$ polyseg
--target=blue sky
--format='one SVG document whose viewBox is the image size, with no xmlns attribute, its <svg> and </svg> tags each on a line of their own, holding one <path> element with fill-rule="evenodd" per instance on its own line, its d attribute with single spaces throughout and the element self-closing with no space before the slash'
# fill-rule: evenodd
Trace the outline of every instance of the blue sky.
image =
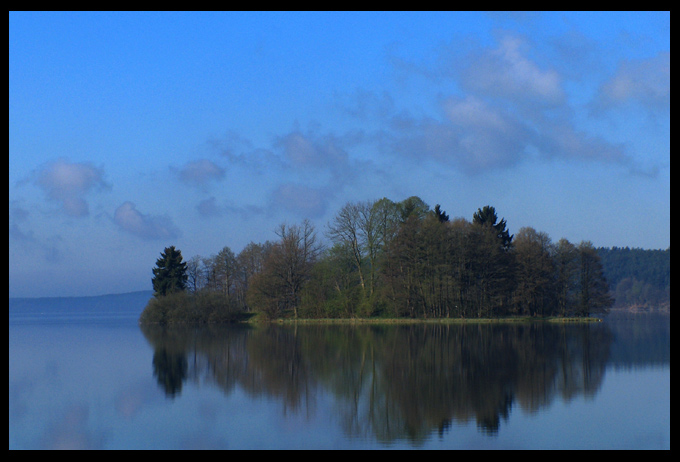
<svg viewBox="0 0 680 462">
<path fill-rule="evenodd" d="M 597 246 L 668 248 L 670 241 L 670 12 L 537 12 L 533 13 L 453 12 L 176 12 L 9 12 L 9 297 L 92 295 L 150 289 L 151 269 L 164 246 L 176 245 L 185 257 L 214 255 L 226 245 L 237 253 L 248 243 L 275 239 L 276 225 L 311 219 L 321 234 L 329 221 L 345 202 L 387 197 L 397 202 L 415 194 L 433 207 L 438 203 L 452 217 L 470 218 L 479 207 L 492 204 L 513 233 L 526 225 L 547 233 L 553 240 L 590 241 Z"/>
</svg>

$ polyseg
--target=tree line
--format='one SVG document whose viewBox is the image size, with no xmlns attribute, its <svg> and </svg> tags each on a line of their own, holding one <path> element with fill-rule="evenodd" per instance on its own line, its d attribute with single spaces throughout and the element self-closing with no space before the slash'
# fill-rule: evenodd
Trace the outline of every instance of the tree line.
<svg viewBox="0 0 680 462">
<path fill-rule="evenodd" d="M 660 249 L 646 249 L 623 247 L 613 247 L 611 248 L 597 248 L 601 260 L 605 275 L 609 283 L 610 290 L 614 295 L 616 307 L 670 308 L 670 247 L 664 250 Z"/>
<path fill-rule="evenodd" d="M 297 225 L 281 225 L 276 229 L 277 241 L 249 244 L 237 255 L 228 246 L 212 257 L 195 256 L 185 262 L 177 248 L 166 248 L 156 263 L 153 281 L 155 295 L 142 317 L 148 322 L 214 322 L 232 320 L 245 313 L 257 313 L 268 319 L 285 318 L 489 318 L 511 316 L 588 316 L 606 311 L 613 303 L 597 249 L 587 240 L 574 245 L 564 238 L 554 243 L 547 234 L 528 227 L 521 228 L 516 234 L 510 234 L 506 220 L 499 218 L 494 207 L 486 206 L 476 210 L 471 219 L 451 218 L 437 205 L 432 209 L 419 197 L 414 196 L 398 202 L 385 198 L 375 201 L 349 202 L 341 208 L 323 230 L 329 244 L 322 245 L 319 233 L 308 219 Z"/>
</svg>

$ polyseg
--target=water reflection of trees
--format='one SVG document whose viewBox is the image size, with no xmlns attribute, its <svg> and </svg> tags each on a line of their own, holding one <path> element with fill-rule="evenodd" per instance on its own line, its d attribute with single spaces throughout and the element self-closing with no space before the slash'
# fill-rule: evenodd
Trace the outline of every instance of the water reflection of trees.
<svg viewBox="0 0 680 462">
<path fill-rule="evenodd" d="M 531 413 L 551 403 L 555 398 L 570 399 L 576 396 L 594 394 L 601 384 L 612 338 L 609 329 L 603 324 L 493 323 L 488 324 L 423 324 L 392 326 L 324 326 L 318 325 L 249 327 L 165 328 L 144 327 L 144 333 L 155 349 L 153 364 L 154 375 L 168 396 L 174 397 L 181 393 L 182 383 L 188 381 L 212 383 L 228 393 L 237 385 L 252 396 L 267 396 L 280 400 L 287 411 L 313 411 L 319 393 L 333 396 L 338 418 L 349 436 L 370 436 L 386 442 L 405 437 L 416 443 L 435 431 L 443 432 L 454 423 L 476 422 L 481 431 L 494 435 L 515 405 Z"/>
</svg>

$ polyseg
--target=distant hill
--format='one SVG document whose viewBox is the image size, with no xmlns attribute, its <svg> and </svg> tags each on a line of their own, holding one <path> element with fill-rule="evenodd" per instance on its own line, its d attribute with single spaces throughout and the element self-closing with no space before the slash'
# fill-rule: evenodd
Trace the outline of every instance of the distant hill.
<svg viewBox="0 0 680 462">
<path fill-rule="evenodd" d="M 53 297 L 31 298 L 9 298 L 9 314 L 27 314 L 63 312 L 78 314 L 97 314 L 110 313 L 127 314 L 139 316 L 154 293 L 149 290 L 129 293 L 82 297 Z"/>
<path fill-rule="evenodd" d="M 617 307 L 657 308 L 670 309 L 670 247 L 665 250 L 648 250 L 636 248 L 614 248 L 599 248 L 598 253 L 601 259 L 604 273 L 607 279 Z"/>
</svg>

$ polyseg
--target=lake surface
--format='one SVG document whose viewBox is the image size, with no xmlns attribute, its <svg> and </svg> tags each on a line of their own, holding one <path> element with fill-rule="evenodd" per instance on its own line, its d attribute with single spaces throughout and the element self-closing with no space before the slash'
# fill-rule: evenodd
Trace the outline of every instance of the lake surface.
<svg viewBox="0 0 680 462">
<path fill-rule="evenodd" d="M 670 449 L 670 315 L 612 315 L 599 324 L 491 324 L 405 325 L 225 327 L 174 329 L 139 328 L 134 310 L 83 314 L 62 309 L 47 313 L 9 311 L 9 449 L 642 449 Z"/>
</svg>

